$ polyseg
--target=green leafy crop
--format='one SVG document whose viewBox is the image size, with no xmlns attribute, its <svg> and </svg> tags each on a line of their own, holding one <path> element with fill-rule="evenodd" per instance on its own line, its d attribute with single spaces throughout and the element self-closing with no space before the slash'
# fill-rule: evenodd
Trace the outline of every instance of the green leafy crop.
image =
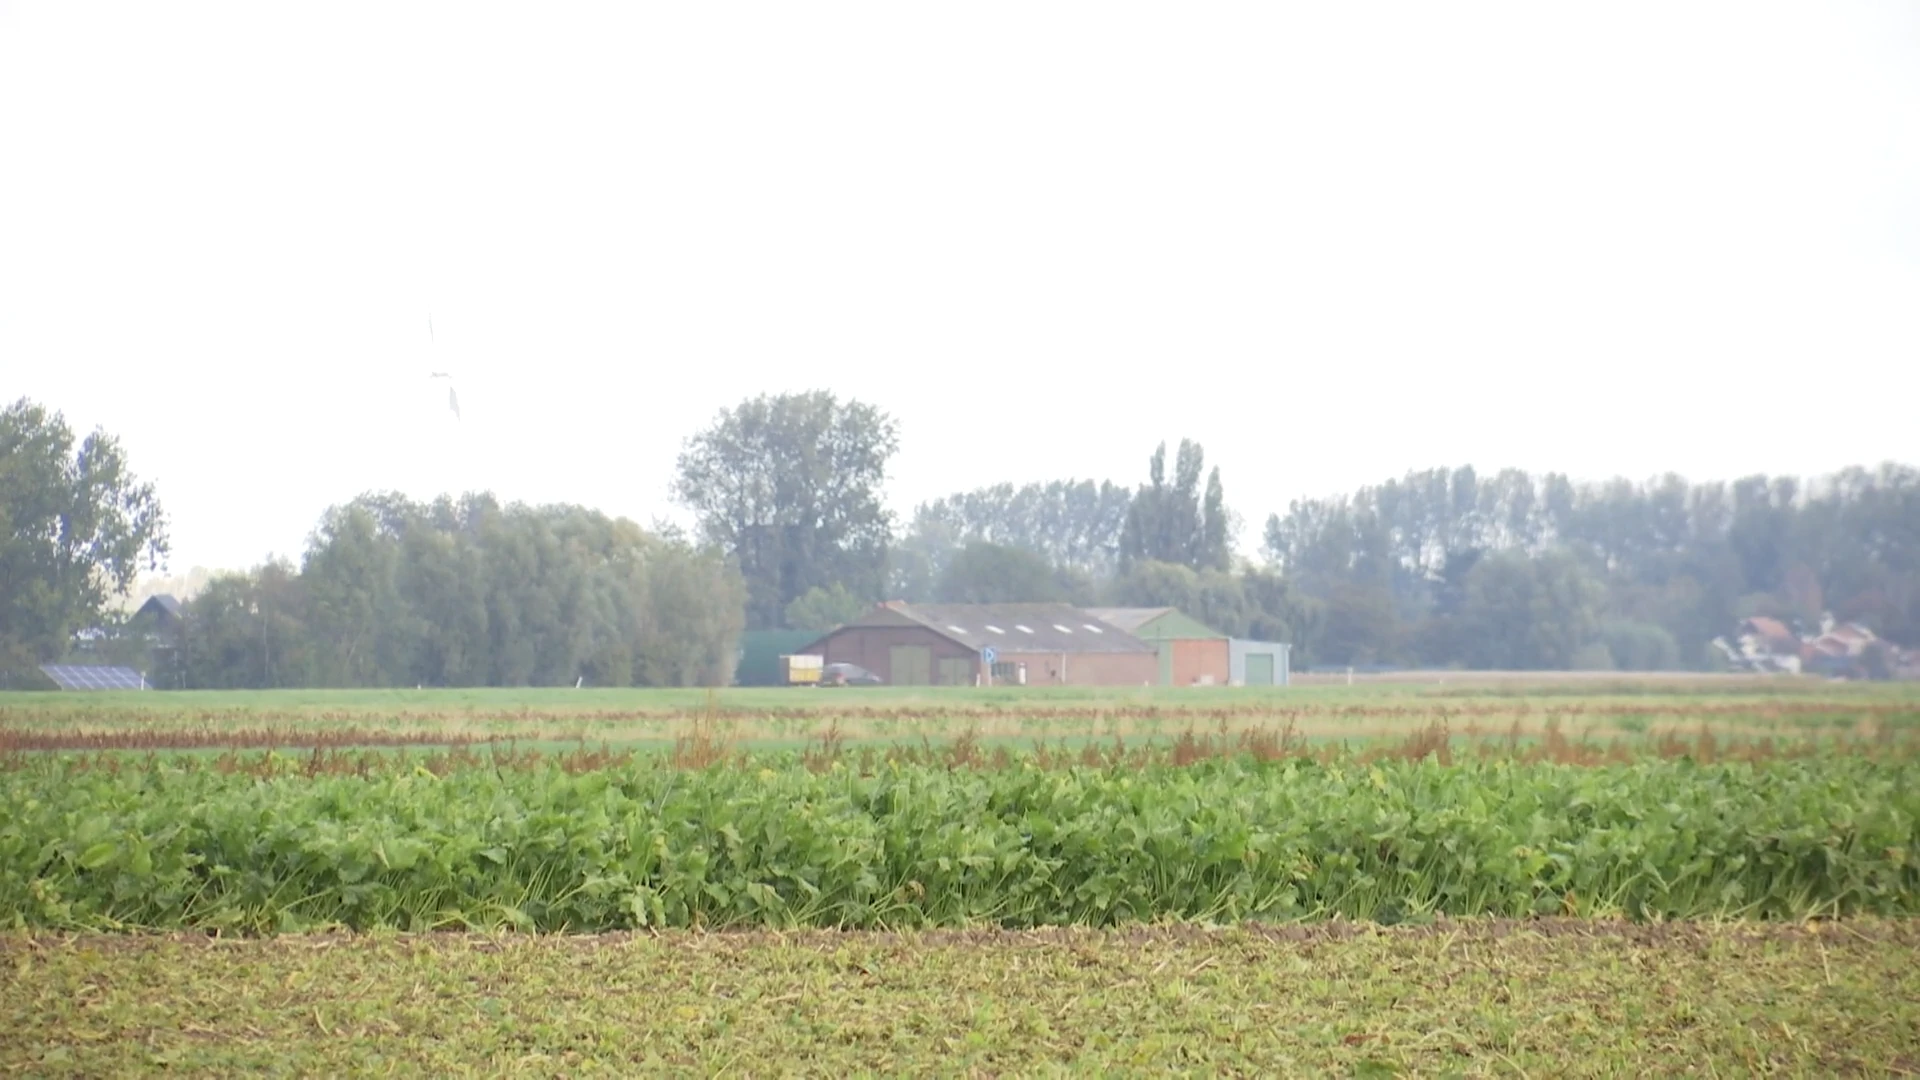
<svg viewBox="0 0 1920 1080">
<path fill-rule="evenodd" d="M 290 758 L 250 775 L 187 758 L 128 761 L 111 770 L 46 756 L 0 774 L 0 919 L 32 928 L 215 928 L 251 934 L 332 926 L 592 931 L 639 927 L 863 927 L 1105 925 L 1135 921 L 1348 918 L 1395 922 L 1442 914 L 1795 917 L 1920 911 L 1920 764 L 1837 755 L 1708 765 L 1679 758 L 1583 768 L 1548 763 L 1211 759 L 1185 766 L 958 769 L 920 762 L 810 771 L 789 758 L 687 771 L 643 758 L 600 770 L 462 768 L 437 776 L 402 757 L 365 775 L 303 775 Z"/>
</svg>

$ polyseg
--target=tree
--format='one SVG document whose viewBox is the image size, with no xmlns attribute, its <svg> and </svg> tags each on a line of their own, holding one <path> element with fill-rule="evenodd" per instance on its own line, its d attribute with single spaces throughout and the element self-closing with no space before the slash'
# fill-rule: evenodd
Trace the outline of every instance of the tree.
<svg viewBox="0 0 1920 1080">
<path fill-rule="evenodd" d="M 488 494 L 418 505 L 398 495 L 367 495 L 328 510 L 312 537 L 300 572 L 280 563 L 218 579 L 188 605 L 178 667 L 161 684 L 215 687 L 330 685 L 571 685 L 580 679 L 597 686 L 723 684 L 730 675 L 746 598 L 740 576 L 723 554 L 576 506 L 501 506 Z"/>
<path fill-rule="evenodd" d="M 966 545 L 949 563 L 936 588 L 936 599 L 945 603 L 1069 602 L 1072 598 L 1058 573 L 1044 558 L 1030 551 L 976 541 Z"/>
<path fill-rule="evenodd" d="M 644 626 L 636 647 L 635 683 L 648 686 L 726 686 L 732 679 L 737 645 L 742 631 L 746 594 L 745 584 L 737 571 L 718 551 L 697 549 L 684 543 L 662 540 L 650 545 L 646 576 L 648 595 Z"/>
<path fill-rule="evenodd" d="M 1681 667 L 1680 649 L 1672 634 L 1659 625 L 1624 619 L 1609 619 L 1602 625 L 1601 639 L 1614 663 L 1622 671 L 1658 671 L 1675 670 Z"/>
<path fill-rule="evenodd" d="M 1136 492 L 1127 513 L 1120 541 L 1120 561 L 1123 569 L 1139 559 L 1180 564 L 1195 569 L 1226 569 L 1230 563 L 1231 514 L 1226 507 L 1217 467 L 1209 477 L 1205 494 L 1201 493 L 1200 484 L 1204 471 L 1204 454 L 1200 445 L 1189 440 L 1181 440 L 1171 481 L 1166 477 L 1166 445 L 1162 443 L 1149 460 L 1149 481 Z"/>
<path fill-rule="evenodd" d="M 108 601 L 129 591 L 142 564 L 155 569 L 168 548 L 165 518 L 152 485 L 136 479 L 116 438 L 97 430 L 78 444 L 64 418 L 22 398 L 0 411 L 0 669 L 57 658 L 69 648 L 75 632 L 102 620 Z"/>
<path fill-rule="evenodd" d="M 170 658 L 172 666 L 156 673 L 153 682 L 162 687 L 246 689 L 314 686 L 314 656 L 304 585 L 293 566 L 276 560 L 243 574 L 218 574 L 185 606 L 178 648 Z"/>
<path fill-rule="evenodd" d="M 1597 639 L 1604 593 L 1573 554 L 1563 551 L 1550 551 L 1534 557 L 1518 552 L 1499 552 L 1480 561 L 1468 575 L 1460 624 L 1464 650 L 1473 667 L 1498 670 L 1570 669 L 1579 650 Z"/>
<path fill-rule="evenodd" d="M 903 545 L 925 553 L 936 580 L 945 560 L 967 542 L 982 541 L 1033 552 L 1055 566 L 1075 569 L 1091 576 L 1106 576 L 1115 564 L 1132 493 L 1110 482 L 1067 480 L 1016 486 L 1004 483 L 949 496 L 917 506 Z"/>
<path fill-rule="evenodd" d="M 764 629 L 782 624 L 787 606 L 811 589 L 841 584 L 863 598 L 876 598 L 884 584 L 892 519 L 879 500 L 887 466 L 899 443 L 895 421 L 873 407 L 818 391 L 772 397 L 762 395 L 721 413 L 710 427 L 689 439 L 678 461 L 675 496 L 698 515 L 700 535 L 735 560 L 747 585 L 747 625 Z"/>
<path fill-rule="evenodd" d="M 836 582 L 831 588 L 814 587 L 788 605 L 785 612 L 785 623 L 788 628 L 824 633 L 845 625 L 866 612 L 871 605 Z"/>
<path fill-rule="evenodd" d="M 318 681 L 324 686 L 391 686 L 407 683 L 411 658 L 405 652 L 415 638 L 411 612 L 398 591 L 400 555 L 398 540 L 383 530 L 380 520 L 364 505 L 352 504 L 330 510 L 310 541 L 301 576 L 309 595 L 311 623 L 319 653 Z"/>
</svg>

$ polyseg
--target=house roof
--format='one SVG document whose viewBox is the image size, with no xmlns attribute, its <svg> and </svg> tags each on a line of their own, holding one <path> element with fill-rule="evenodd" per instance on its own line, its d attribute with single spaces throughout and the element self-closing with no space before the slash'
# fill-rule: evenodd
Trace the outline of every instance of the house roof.
<svg viewBox="0 0 1920 1080">
<path fill-rule="evenodd" d="M 842 628 L 917 624 L 977 651 L 989 645 L 1003 653 L 1136 653 L 1156 651 L 1153 647 L 1123 629 L 1078 608 L 1062 604 L 907 604 L 887 603 Z"/>
<path fill-rule="evenodd" d="M 1088 613 L 1105 622 L 1130 632 L 1136 631 L 1147 623 L 1158 617 L 1174 610 L 1170 607 L 1103 607 L 1085 609 Z"/>
<path fill-rule="evenodd" d="M 170 594 L 154 594 L 139 608 L 139 613 L 144 613 L 150 608 L 157 608 L 165 614 L 177 618 L 182 616 L 184 610 L 179 600 Z"/>
<path fill-rule="evenodd" d="M 1230 637 L 1172 607 L 1148 608 L 1090 608 L 1085 611 L 1098 619 L 1123 629 L 1145 640 L 1224 640 Z"/>
<path fill-rule="evenodd" d="M 1785 624 L 1776 619 L 1757 615 L 1746 620 L 1746 625 L 1750 626 L 1754 633 L 1770 641 L 1787 640 L 1798 640 Z"/>
</svg>

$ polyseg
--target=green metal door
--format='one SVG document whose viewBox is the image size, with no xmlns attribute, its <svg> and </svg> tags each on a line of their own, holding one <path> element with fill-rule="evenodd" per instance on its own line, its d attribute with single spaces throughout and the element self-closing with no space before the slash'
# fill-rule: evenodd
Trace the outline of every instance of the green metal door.
<svg viewBox="0 0 1920 1080">
<path fill-rule="evenodd" d="M 889 683 L 898 686 L 922 686 L 931 684 L 931 649 L 925 646 L 903 646 L 891 646 L 889 651 L 890 673 Z"/>
<path fill-rule="evenodd" d="M 954 686 L 972 685 L 974 679 L 974 662 L 968 658 L 949 658 L 941 658 L 939 665 L 941 685 Z"/>
<path fill-rule="evenodd" d="M 1274 655 L 1270 653 L 1248 653 L 1245 658 L 1245 684 L 1250 686 L 1257 685 L 1274 685 Z"/>
<path fill-rule="evenodd" d="M 1174 644 L 1173 640 L 1162 640 L 1157 643 L 1158 649 L 1159 671 L 1159 684 L 1164 686 L 1173 684 L 1173 674 L 1174 658 L 1173 654 Z"/>
</svg>

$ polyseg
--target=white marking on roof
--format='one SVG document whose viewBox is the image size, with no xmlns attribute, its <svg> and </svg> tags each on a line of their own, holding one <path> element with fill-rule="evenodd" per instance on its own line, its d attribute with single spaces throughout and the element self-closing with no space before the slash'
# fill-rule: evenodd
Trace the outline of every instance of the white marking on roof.
<svg viewBox="0 0 1920 1080">
<path fill-rule="evenodd" d="M 1034 631 L 1028 626 L 1021 624 L 1015 624 L 1015 629 L 1027 634 L 1032 634 Z"/>
<path fill-rule="evenodd" d="M 1083 625 L 1085 629 L 1095 634 L 1102 634 L 1103 632 L 1100 628 L 1089 623 L 1084 623 Z"/>
<path fill-rule="evenodd" d="M 952 624 L 948 624 L 947 629 L 958 634 L 966 634 L 967 632 L 964 628 Z"/>
<path fill-rule="evenodd" d="M 988 624 L 984 627 L 988 631 L 995 634 L 1003 634 L 1006 632 L 1003 629 L 994 625 Z"/>
<path fill-rule="evenodd" d="M 1053 624 L 1053 628 L 1064 634 L 1071 634 L 1072 630 L 1064 625 L 1058 624 Z"/>
</svg>

